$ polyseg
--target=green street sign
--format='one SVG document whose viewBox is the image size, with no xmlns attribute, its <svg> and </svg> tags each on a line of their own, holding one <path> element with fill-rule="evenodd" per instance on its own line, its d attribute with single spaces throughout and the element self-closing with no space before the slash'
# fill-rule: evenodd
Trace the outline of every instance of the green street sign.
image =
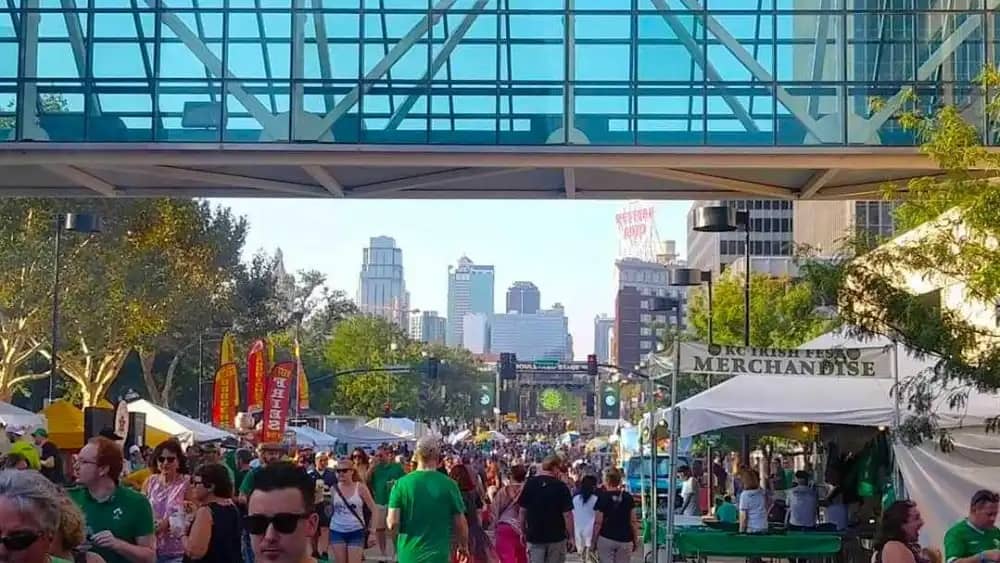
<svg viewBox="0 0 1000 563">
<path fill-rule="evenodd" d="M 532 365 L 537 368 L 554 368 L 559 366 L 560 361 L 558 360 L 543 359 L 545 360 L 535 360 Z"/>
<path fill-rule="evenodd" d="M 713 433 L 711 434 L 706 434 L 705 437 L 706 442 L 710 447 L 714 447 L 718 446 L 721 442 L 722 438 L 721 434 L 717 433 Z"/>
</svg>

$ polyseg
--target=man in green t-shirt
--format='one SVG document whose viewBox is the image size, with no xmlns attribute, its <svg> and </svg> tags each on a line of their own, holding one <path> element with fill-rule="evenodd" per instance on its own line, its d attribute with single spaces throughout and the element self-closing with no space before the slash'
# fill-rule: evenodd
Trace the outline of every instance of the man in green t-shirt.
<svg viewBox="0 0 1000 563">
<path fill-rule="evenodd" d="M 274 443 L 263 443 L 258 446 L 258 456 L 261 464 L 252 469 L 245 475 L 239 488 L 240 498 L 241 502 L 245 505 L 254 487 L 255 474 L 262 468 L 280 461 L 285 449 L 280 444 Z"/>
<path fill-rule="evenodd" d="M 1000 504 L 1000 494 L 987 490 L 980 490 L 974 494 L 971 500 L 969 516 L 951 527 L 947 532 L 944 539 L 944 554 L 946 563 L 988 563 L 1000 561 L 1000 530 L 995 526 Z"/>
<path fill-rule="evenodd" d="M 152 510 L 149 500 L 140 493 L 118 483 L 124 463 L 122 451 L 114 442 L 101 436 L 91 440 L 79 453 L 75 461 L 75 471 L 80 487 L 70 490 L 70 497 L 81 509 L 85 516 L 87 527 L 87 537 L 96 553 L 108 563 L 154 563 L 156 559 L 155 548 L 155 530 Z"/>
<path fill-rule="evenodd" d="M 414 455 L 417 465 L 416 470 L 402 477 L 392 489 L 388 503 L 387 523 L 389 531 L 396 537 L 397 563 L 449 563 L 452 545 L 456 546 L 460 556 L 468 556 L 468 525 L 465 518 L 465 507 L 457 484 L 447 476 L 437 471 L 441 456 L 440 442 L 434 438 L 423 438 L 417 443 Z"/>
<path fill-rule="evenodd" d="M 375 508 L 373 516 L 377 542 L 381 555 L 385 556 L 387 552 L 386 529 L 386 517 L 390 494 L 394 484 L 406 474 L 403 466 L 393 461 L 391 452 L 385 447 L 380 447 L 377 451 L 374 464 L 369 473 L 369 486 L 372 492 Z"/>
</svg>

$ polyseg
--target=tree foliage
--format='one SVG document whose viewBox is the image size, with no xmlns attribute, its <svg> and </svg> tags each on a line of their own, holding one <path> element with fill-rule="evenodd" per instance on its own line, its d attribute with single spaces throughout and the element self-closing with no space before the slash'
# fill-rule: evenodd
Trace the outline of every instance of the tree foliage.
<svg viewBox="0 0 1000 563">
<path fill-rule="evenodd" d="M 811 279 L 795 280 L 788 277 L 775 277 L 754 273 L 751 277 L 750 308 L 751 345 L 759 347 L 794 348 L 831 329 L 834 323 L 829 315 L 818 309 L 822 304 L 822 294 Z M 743 276 L 725 275 L 715 282 L 713 289 L 712 319 L 713 323 L 713 343 L 738 346 L 744 343 L 744 301 Z M 697 340 L 708 342 L 708 315 L 707 290 L 698 289 L 693 292 L 690 301 L 690 326 Z"/>
<path fill-rule="evenodd" d="M 1000 302 L 1000 212 L 1000 154 L 983 147 L 983 134 L 963 117 L 963 109 L 952 105 L 938 106 L 909 92 L 904 97 L 904 108 L 895 116 L 900 125 L 916 133 L 921 141 L 921 150 L 940 168 L 937 174 L 886 186 L 885 197 L 902 201 L 895 213 L 898 231 L 913 231 L 877 248 L 856 250 L 858 258 L 844 265 L 844 281 L 839 293 L 840 315 L 853 334 L 863 337 L 882 334 L 901 342 L 920 355 L 934 355 L 938 364 L 900 390 L 915 415 L 908 421 L 909 441 L 918 441 L 936 433 L 932 404 L 962 405 L 969 389 L 994 391 L 1000 388 L 1000 355 L 995 328 L 972 320 L 966 312 L 941 307 L 936 295 L 914 291 L 916 284 L 929 288 L 961 287 L 967 300 L 989 305 Z M 989 66 L 981 76 L 988 131 L 994 131 L 1000 111 L 1000 99 L 997 94 L 1000 72 Z M 902 283 L 910 273 L 910 284 Z"/>
</svg>

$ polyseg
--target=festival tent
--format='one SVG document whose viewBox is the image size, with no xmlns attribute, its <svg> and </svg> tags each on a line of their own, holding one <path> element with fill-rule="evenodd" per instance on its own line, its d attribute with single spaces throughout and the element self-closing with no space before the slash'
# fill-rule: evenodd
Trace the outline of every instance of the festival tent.
<svg viewBox="0 0 1000 563">
<path fill-rule="evenodd" d="M 32 430 L 39 427 L 45 427 L 46 423 L 45 417 L 20 408 L 5 402 L 0 402 L 0 422 L 5 426 L 8 431 L 18 430 L 19 431 L 25 431 Z"/>
<path fill-rule="evenodd" d="M 468 439 L 473 436 L 472 431 L 468 429 L 464 429 L 459 431 L 454 432 L 447 437 L 446 440 L 447 443 L 453 445 Z"/>
<path fill-rule="evenodd" d="M 385 443 L 397 443 L 401 441 L 412 441 L 412 438 L 405 438 L 363 425 L 352 427 L 340 421 L 331 421 L 326 424 L 325 433 L 336 438 L 339 444 L 351 449 L 356 447 L 373 448 Z"/>
<path fill-rule="evenodd" d="M 58 447 L 63 450 L 78 450 L 84 446 L 84 414 L 81 410 L 68 401 L 60 399 L 52 402 L 41 411 L 48 421 L 49 439 Z M 147 444 L 154 445 L 171 438 L 170 434 L 147 425 L 145 438 Z M 110 403 L 103 402 L 100 408 L 113 408 Z"/>
<path fill-rule="evenodd" d="M 147 427 L 152 427 L 176 438 L 183 444 L 188 445 L 195 443 L 208 442 L 234 438 L 233 434 L 161 407 L 143 399 L 139 399 L 128 403 L 128 412 L 141 412 L 145 414 Z M 151 436 L 147 432 L 147 443 L 152 446 L 156 444 L 148 438 Z"/>
<path fill-rule="evenodd" d="M 326 449 L 333 448 L 337 443 L 337 438 L 308 426 L 297 426 L 287 428 L 295 434 L 295 444 L 298 446 L 309 446 L 313 448 L 322 448 Z"/>
<path fill-rule="evenodd" d="M 365 426 L 405 438 L 414 438 L 419 439 L 430 432 L 426 424 L 407 418 L 386 418 L 380 417 L 367 422 Z"/>
</svg>

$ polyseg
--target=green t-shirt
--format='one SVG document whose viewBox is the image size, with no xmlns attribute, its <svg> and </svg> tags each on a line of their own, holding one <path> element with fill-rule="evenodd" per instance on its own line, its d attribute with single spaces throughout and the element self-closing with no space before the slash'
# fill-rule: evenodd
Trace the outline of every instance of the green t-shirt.
<svg viewBox="0 0 1000 563">
<path fill-rule="evenodd" d="M 69 490 L 70 498 L 81 508 L 86 520 L 88 538 L 98 532 L 108 530 L 117 538 L 133 544 L 141 537 L 154 535 L 155 529 L 152 508 L 147 498 L 140 493 L 120 485 L 108 500 L 101 502 L 94 499 L 84 486 Z M 95 546 L 91 549 L 109 563 L 130 563 L 124 556 L 110 550 Z"/>
<path fill-rule="evenodd" d="M 398 563 L 446 563 L 450 562 L 454 516 L 465 512 L 465 506 L 456 483 L 446 475 L 437 471 L 419 470 L 403 476 L 392 489 L 388 503 L 389 509 L 399 509 L 399 532 L 397 538 L 397 549 Z"/>
<path fill-rule="evenodd" d="M 243 477 L 242 482 L 239 487 L 239 493 L 248 498 L 254 487 L 255 474 L 261 467 L 257 468 L 253 468 Z"/>
<path fill-rule="evenodd" d="M 373 466 L 369 477 L 371 482 L 374 504 L 381 506 L 386 506 L 389 501 L 391 487 L 391 483 L 400 479 L 406 474 L 401 464 L 394 463 L 386 463 Z"/>
<path fill-rule="evenodd" d="M 739 515 L 737 507 L 731 503 L 724 502 L 716 508 L 715 516 L 718 521 L 722 523 L 738 523 Z"/>
<path fill-rule="evenodd" d="M 944 553 L 945 561 L 949 563 L 955 559 L 964 558 L 977 555 L 985 551 L 1000 549 L 1000 529 L 993 527 L 987 530 L 979 530 L 966 520 L 962 520 L 951 527 L 946 533 L 944 540 Z"/>
</svg>

